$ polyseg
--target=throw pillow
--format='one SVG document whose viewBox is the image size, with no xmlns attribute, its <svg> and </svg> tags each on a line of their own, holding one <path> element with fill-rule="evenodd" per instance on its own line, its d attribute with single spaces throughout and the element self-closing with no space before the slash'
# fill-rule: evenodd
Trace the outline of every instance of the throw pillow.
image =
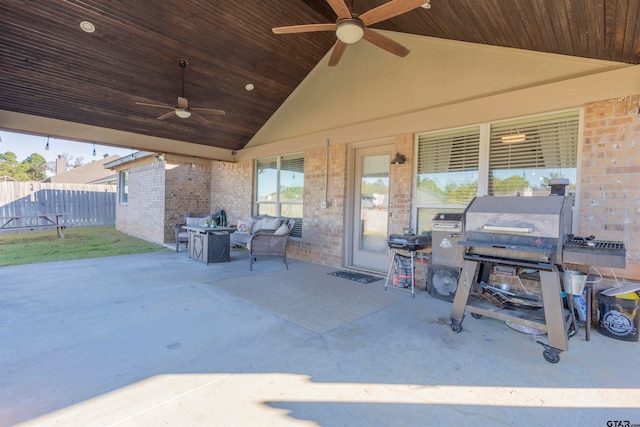
<svg viewBox="0 0 640 427">
<path fill-rule="evenodd" d="M 259 220 L 256 220 L 252 228 L 252 231 L 254 234 L 261 229 L 262 229 L 263 220 L 261 219 L 257 219 Z"/>
<path fill-rule="evenodd" d="M 262 221 L 262 229 L 269 230 L 276 230 L 281 224 L 281 219 L 279 218 L 264 218 Z"/>
<path fill-rule="evenodd" d="M 289 229 L 287 225 L 288 224 L 283 224 L 275 230 L 274 235 L 285 235 L 289 233 Z"/>
<path fill-rule="evenodd" d="M 254 220 L 239 220 L 238 223 L 236 233 L 241 234 L 250 234 L 252 229 L 253 221 Z"/>
</svg>

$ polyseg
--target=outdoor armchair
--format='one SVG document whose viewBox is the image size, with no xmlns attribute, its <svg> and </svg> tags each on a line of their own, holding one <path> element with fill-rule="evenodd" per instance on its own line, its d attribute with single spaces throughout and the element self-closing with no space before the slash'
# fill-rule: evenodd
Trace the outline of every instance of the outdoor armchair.
<svg viewBox="0 0 640 427">
<path fill-rule="evenodd" d="M 257 261 L 257 258 L 274 257 L 281 257 L 288 271 L 288 265 L 286 257 L 286 249 L 289 236 L 295 225 L 295 219 L 290 219 L 284 223 L 282 227 L 276 230 L 259 230 L 253 234 L 247 246 L 250 252 L 250 270 L 252 270 L 253 263 Z"/>
</svg>

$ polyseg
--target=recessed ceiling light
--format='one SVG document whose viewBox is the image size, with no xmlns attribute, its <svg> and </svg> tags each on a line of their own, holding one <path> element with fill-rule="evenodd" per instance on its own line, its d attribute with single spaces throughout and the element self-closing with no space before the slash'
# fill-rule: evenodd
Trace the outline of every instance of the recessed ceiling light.
<svg viewBox="0 0 640 427">
<path fill-rule="evenodd" d="M 88 33 L 92 33 L 96 30 L 95 25 L 88 21 L 82 21 L 80 24 L 81 29 L 84 31 Z"/>
<path fill-rule="evenodd" d="M 254 84 L 250 83 L 249 83 L 245 85 L 245 89 L 248 91 L 252 91 L 255 87 Z"/>
</svg>

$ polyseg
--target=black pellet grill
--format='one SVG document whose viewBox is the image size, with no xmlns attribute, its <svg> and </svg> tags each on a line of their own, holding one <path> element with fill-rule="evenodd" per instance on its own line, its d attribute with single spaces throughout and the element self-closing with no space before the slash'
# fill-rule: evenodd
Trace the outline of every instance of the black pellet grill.
<svg viewBox="0 0 640 427">
<path fill-rule="evenodd" d="M 451 312 L 451 329 L 456 332 L 461 331 L 465 309 L 478 317 L 482 315 L 545 331 L 548 337 L 548 345 L 540 342 L 544 347 L 543 355 L 548 362 L 555 363 L 559 361 L 559 353 L 568 349 L 568 328 L 570 323 L 563 306 L 559 271 L 567 264 L 588 264 L 625 268 L 625 250 L 623 242 L 607 242 L 573 237 L 572 232 L 572 198 L 567 196 L 552 195 L 535 197 L 499 197 L 487 196 L 474 198 L 464 211 L 462 239 L 457 243 L 463 246 L 463 264 Z M 513 316 L 511 312 L 467 304 L 470 291 L 483 285 L 479 277 L 487 266 L 509 266 L 536 270 L 539 275 L 544 315 L 544 322 Z"/>
</svg>

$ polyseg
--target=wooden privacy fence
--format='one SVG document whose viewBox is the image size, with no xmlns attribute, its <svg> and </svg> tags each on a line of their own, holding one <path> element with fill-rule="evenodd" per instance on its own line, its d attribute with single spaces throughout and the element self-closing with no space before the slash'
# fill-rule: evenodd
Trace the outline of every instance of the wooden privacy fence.
<svg viewBox="0 0 640 427">
<path fill-rule="evenodd" d="M 0 217 L 27 216 L 34 216 L 61 213 L 65 214 L 61 219 L 61 223 L 71 226 L 98 226 L 115 224 L 116 185 L 86 184 L 70 184 L 27 182 L 0 182 Z M 26 222 L 14 224 L 25 226 L 30 225 Z"/>
</svg>

